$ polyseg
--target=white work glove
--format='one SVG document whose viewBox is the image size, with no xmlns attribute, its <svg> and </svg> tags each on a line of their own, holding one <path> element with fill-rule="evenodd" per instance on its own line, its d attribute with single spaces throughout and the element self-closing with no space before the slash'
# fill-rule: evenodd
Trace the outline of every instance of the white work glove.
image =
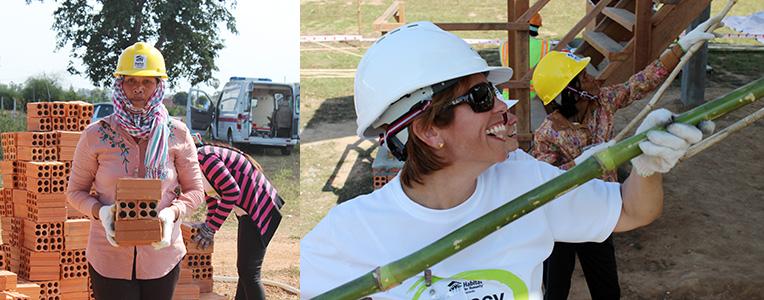
<svg viewBox="0 0 764 300">
<path fill-rule="evenodd" d="M 115 240 L 115 236 L 114 221 L 115 217 L 114 204 L 110 205 L 106 205 L 102 206 L 99 210 L 99 214 L 98 218 L 99 218 L 104 229 L 107 241 L 114 247 L 120 247 Z"/>
<path fill-rule="evenodd" d="M 592 145 L 584 149 L 584 150 L 579 156 L 574 159 L 575 165 L 578 165 L 594 154 L 611 146 L 615 144 L 615 141 L 612 140 L 605 143 L 603 143 Z"/>
<path fill-rule="evenodd" d="M 691 125 L 680 123 L 672 123 L 666 127 L 667 131 L 650 130 L 647 134 L 647 139 L 639 144 L 639 146 L 643 153 L 631 160 L 633 166 L 638 175 L 645 177 L 650 176 L 656 172 L 661 173 L 666 173 L 671 169 L 686 152 L 691 145 L 700 141 L 703 134 L 701 130 Z M 638 134 L 656 126 L 662 126 L 668 124 L 672 121 L 672 113 L 665 109 L 660 109 L 650 112 L 638 128 L 636 132 Z M 707 123 L 702 126 L 708 128 L 715 126 Z"/>
<path fill-rule="evenodd" d="M 170 207 L 166 207 L 160 211 L 158 215 L 158 219 L 162 222 L 162 239 L 157 242 L 153 242 L 152 245 L 156 251 L 166 247 L 170 245 L 173 228 L 176 215 L 174 210 Z"/>
<path fill-rule="evenodd" d="M 685 53 L 695 44 L 699 42 L 703 42 L 714 38 L 716 36 L 712 33 L 706 32 L 711 25 L 716 23 L 720 20 L 721 16 L 717 16 L 710 18 L 696 27 L 691 31 L 679 38 L 678 43 Z"/>
</svg>

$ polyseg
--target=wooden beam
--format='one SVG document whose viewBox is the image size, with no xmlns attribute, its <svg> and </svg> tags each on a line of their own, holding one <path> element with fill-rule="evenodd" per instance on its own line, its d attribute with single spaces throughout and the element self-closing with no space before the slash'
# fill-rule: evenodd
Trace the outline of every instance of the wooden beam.
<svg viewBox="0 0 764 300">
<path fill-rule="evenodd" d="M 692 1 L 682 1 L 675 5 L 664 5 L 661 10 L 667 9 L 672 10 L 670 14 L 655 18 L 659 15 L 663 15 L 660 12 L 653 16 L 652 33 L 651 37 L 650 54 L 653 59 L 658 57 L 675 39 L 686 27 L 693 20 L 709 5 L 710 0 L 694 0 Z M 633 63 L 633 57 L 623 61 L 623 67 L 613 66 L 617 69 L 606 78 L 605 85 L 615 84 L 625 82 L 633 74 L 630 67 Z M 629 44 L 625 49 L 629 50 Z"/>
<path fill-rule="evenodd" d="M 583 35 L 585 40 L 605 57 L 612 61 L 617 60 L 624 60 L 629 57 L 627 53 L 623 53 L 624 47 L 603 33 L 594 31 L 586 31 Z"/>
<path fill-rule="evenodd" d="M 540 11 L 550 0 L 537 0 L 531 7 L 516 20 L 516 22 L 521 23 L 529 23 L 529 22 L 533 15 L 534 15 Z"/>
<path fill-rule="evenodd" d="M 613 7 L 605 7 L 602 12 L 602 13 L 628 30 L 634 32 L 634 26 L 636 22 L 636 18 L 635 14 L 625 9 Z"/>
<path fill-rule="evenodd" d="M 373 22 L 372 27 L 375 31 L 379 31 L 385 33 L 395 29 L 405 24 L 404 3 L 403 1 L 396 0 L 388 7 L 386 11 Z M 397 23 L 389 23 L 388 20 L 393 17 Z"/>
<path fill-rule="evenodd" d="M 651 59 L 650 51 L 652 24 L 651 19 L 653 14 L 652 11 L 653 0 L 636 0 L 635 17 L 636 21 L 633 32 L 634 32 L 634 46 L 635 44 L 633 55 L 634 59 L 633 68 L 634 73 L 638 72 L 648 65 Z"/>
<path fill-rule="evenodd" d="M 507 23 L 501 22 L 495 22 L 491 23 L 434 23 L 442 29 L 448 31 L 506 31 L 504 30 L 513 31 L 528 31 L 529 29 L 528 23 L 523 23 L 511 22 Z"/>
<path fill-rule="evenodd" d="M 591 21 L 601 12 L 603 8 L 607 6 L 612 0 L 601 0 L 585 17 L 581 19 L 573 27 L 563 38 L 554 49 L 555 51 L 559 51 L 563 49 L 567 44 L 571 42 L 576 35 Z"/>
<path fill-rule="evenodd" d="M 502 88 L 517 89 L 523 88 L 525 89 L 529 89 L 530 87 L 530 82 L 526 80 L 527 81 L 519 80 L 511 80 L 509 81 L 498 85 L 499 88 L 504 89 Z"/>
<path fill-rule="evenodd" d="M 528 31 L 521 31 L 517 30 L 510 34 L 510 64 L 514 72 L 513 78 L 516 80 L 524 78 L 529 69 L 529 36 Z M 520 146 L 525 149 L 529 149 L 530 145 L 531 127 L 530 102 L 530 89 L 524 87 L 511 90 L 511 98 L 519 100 L 518 104 L 514 107 L 515 113 L 518 117 L 517 130 L 520 138 Z M 529 6 L 529 0 L 508 0 L 508 20 L 516 20 L 528 10 Z"/>
</svg>

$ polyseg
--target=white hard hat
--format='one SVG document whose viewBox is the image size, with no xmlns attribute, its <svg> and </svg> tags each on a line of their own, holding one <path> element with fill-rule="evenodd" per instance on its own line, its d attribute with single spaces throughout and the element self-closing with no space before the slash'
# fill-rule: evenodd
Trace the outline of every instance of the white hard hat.
<svg viewBox="0 0 764 300">
<path fill-rule="evenodd" d="M 484 59 L 463 40 L 455 35 L 445 31 L 430 22 L 415 22 L 398 28 L 384 35 L 371 46 L 361 60 L 357 69 L 354 85 L 354 98 L 358 129 L 357 134 L 362 137 L 377 137 L 384 132 L 379 126 L 390 123 L 409 111 L 412 106 L 418 103 L 424 98 L 431 96 L 433 92 L 429 87 L 435 84 L 472 74 L 488 72 L 487 80 L 495 85 L 508 81 L 512 75 L 512 69 L 505 67 L 489 67 Z"/>
</svg>

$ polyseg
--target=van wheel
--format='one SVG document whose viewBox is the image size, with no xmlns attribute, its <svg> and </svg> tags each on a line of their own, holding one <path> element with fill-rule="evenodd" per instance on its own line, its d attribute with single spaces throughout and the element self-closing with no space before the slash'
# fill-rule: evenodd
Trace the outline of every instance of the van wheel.
<svg viewBox="0 0 764 300">
<path fill-rule="evenodd" d="M 291 146 L 288 146 L 281 148 L 281 154 L 284 155 L 290 155 L 292 150 L 292 148 Z"/>
<path fill-rule="evenodd" d="M 235 147 L 234 142 L 232 137 L 232 133 L 230 129 L 229 130 L 227 134 L 227 140 L 228 144 L 232 147 Z"/>
</svg>

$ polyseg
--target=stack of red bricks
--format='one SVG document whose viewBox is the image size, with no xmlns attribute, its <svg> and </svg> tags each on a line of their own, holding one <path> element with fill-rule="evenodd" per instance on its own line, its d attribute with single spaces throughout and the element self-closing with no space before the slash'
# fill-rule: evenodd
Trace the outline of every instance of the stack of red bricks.
<svg viewBox="0 0 764 300">
<path fill-rule="evenodd" d="M 4 153 L 0 166 L 3 182 L 0 210 L 3 243 L 0 247 L 2 258 L 2 268 L 17 274 L 20 282 L 16 286 L 14 295 L 7 294 L 6 299 L 94 299 L 88 285 L 89 280 L 85 252 L 90 221 L 74 209 L 67 208 L 65 192 L 74 152 L 82 130 L 89 124 L 93 111 L 93 106 L 83 102 L 55 102 L 51 103 L 30 103 L 27 107 L 28 132 L 3 133 L 0 138 Z"/>
<path fill-rule="evenodd" d="M 198 229 L 194 228 L 195 223 L 183 223 L 181 226 L 181 231 L 187 252 L 181 263 L 181 272 L 179 281 L 176 287 L 176 292 L 173 299 L 200 299 L 200 293 L 208 293 L 212 291 L 213 285 L 213 269 L 211 259 L 214 247 L 211 243 L 207 248 L 203 249 L 199 248 L 193 240 L 198 233 Z"/>
<path fill-rule="evenodd" d="M 372 164 L 372 183 L 374 189 L 378 189 L 394 178 L 403 167 L 403 163 L 392 155 L 386 147 L 378 147 L 378 151 Z"/>
</svg>

